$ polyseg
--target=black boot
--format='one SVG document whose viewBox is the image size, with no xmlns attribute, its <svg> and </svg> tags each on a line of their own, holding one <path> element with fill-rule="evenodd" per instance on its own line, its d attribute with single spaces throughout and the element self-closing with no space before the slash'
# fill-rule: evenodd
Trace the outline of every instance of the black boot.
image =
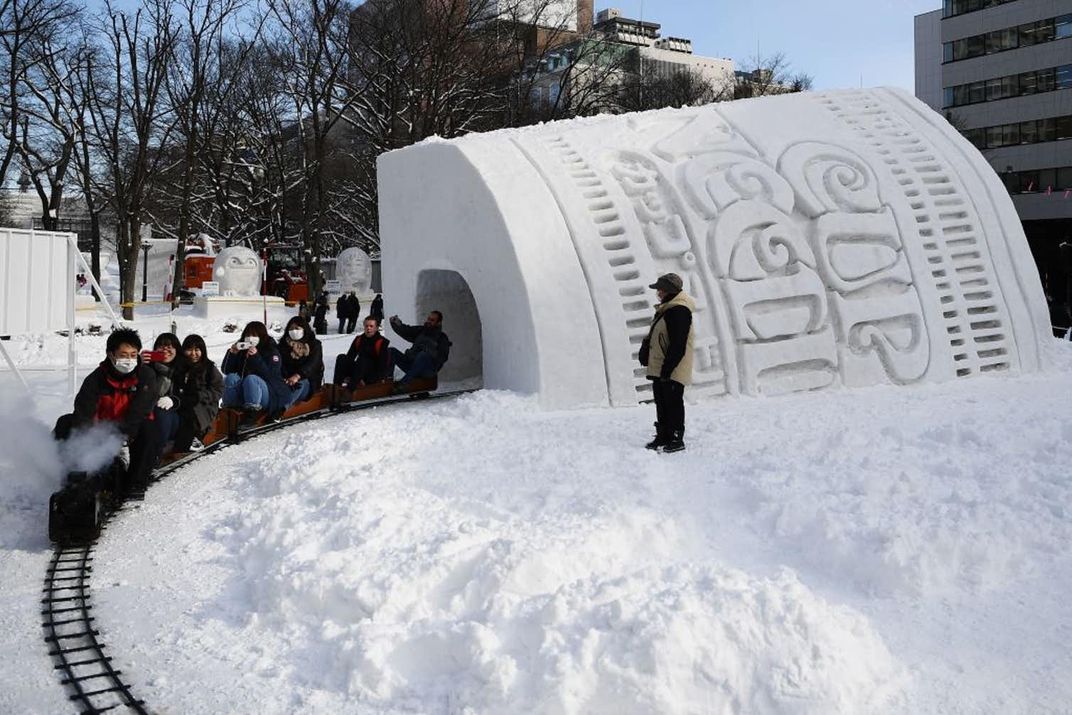
<svg viewBox="0 0 1072 715">
<path fill-rule="evenodd" d="M 670 441 L 670 437 L 665 429 L 657 422 L 653 423 L 656 429 L 655 437 L 645 445 L 645 448 L 651 450 L 658 450 L 666 445 Z"/>
<path fill-rule="evenodd" d="M 683 438 L 684 430 L 674 430 L 671 435 L 670 439 L 666 442 L 661 451 L 665 453 L 669 453 L 681 451 L 685 449 Z"/>
</svg>

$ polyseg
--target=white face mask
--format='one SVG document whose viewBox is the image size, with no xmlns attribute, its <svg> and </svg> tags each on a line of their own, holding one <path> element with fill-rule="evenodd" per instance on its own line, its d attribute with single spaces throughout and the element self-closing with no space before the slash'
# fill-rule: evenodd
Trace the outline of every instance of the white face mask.
<svg viewBox="0 0 1072 715">
<path fill-rule="evenodd" d="M 293 329 L 289 331 L 288 330 L 288 334 L 291 339 L 296 341 L 301 339 L 304 334 L 304 330 L 300 329 Z"/>
<path fill-rule="evenodd" d="M 252 347 L 256 347 L 259 342 L 259 336 L 250 336 L 245 339 Z"/>
<path fill-rule="evenodd" d="M 134 358 L 121 358 L 113 360 L 113 364 L 118 372 L 125 375 L 130 373 L 137 367 L 138 359 Z"/>
</svg>

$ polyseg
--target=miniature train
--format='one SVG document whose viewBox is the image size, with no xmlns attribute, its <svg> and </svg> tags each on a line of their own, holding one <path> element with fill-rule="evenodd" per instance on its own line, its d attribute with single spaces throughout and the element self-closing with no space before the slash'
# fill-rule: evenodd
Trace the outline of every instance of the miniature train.
<svg viewBox="0 0 1072 715">
<path fill-rule="evenodd" d="M 154 473 L 155 478 L 218 448 L 299 421 L 327 414 L 428 396 L 438 388 L 437 377 L 416 379 L 400 391 L 397 383 L 383 382 L 348 390 L 332 385 L 325 385 L 313 396 L 290 407 L 277 420 L 269 420 L 264 412 L 252 419 L 238 409 L 221 408 L 213 426 L 201 439 L 205 449 L 199 452 L 165 454 Z M 52 495 L 49 502 L 48 534 L 50 541 L 60 545 L 89 543 L 96 539 L 109 515 L 121 506 L 126 490 L 122 488 L 124 469 L 118 458 L 96 473 L 76 472 L 68 474 L 64 488 Z"/>
</svg>

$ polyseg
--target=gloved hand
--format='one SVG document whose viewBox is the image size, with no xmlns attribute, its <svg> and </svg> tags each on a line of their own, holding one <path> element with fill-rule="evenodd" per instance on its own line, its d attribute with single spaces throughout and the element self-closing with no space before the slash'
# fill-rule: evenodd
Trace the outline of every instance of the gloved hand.
<svg viewBox="0 0 1072 715">
<path fill-rule="evenodd" d="M 163 410 L 170 410 L 174 405 L 173 399 L 169 396 L 164 396 L 159 398 L 156 404 L 156 406 Z"/>
</svg>

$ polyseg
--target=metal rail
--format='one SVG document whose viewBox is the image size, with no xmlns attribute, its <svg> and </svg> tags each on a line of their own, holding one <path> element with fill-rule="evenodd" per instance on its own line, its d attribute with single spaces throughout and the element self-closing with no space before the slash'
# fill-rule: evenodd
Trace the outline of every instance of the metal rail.
<svg viewBox="0 0 1072 715">
<path fill-rule="evenodd" d="M 121 679 L 122 671 L 112 668 L 112 658 L 105 654 L 106 645 L 102 642 L 92 612 L 90 584 L 95 540 L 87 544 L 75 546 L 56 545 L 44 579 L 42 619 L 46 642 L 56 670 L 60 672 L 60 684 L 69 691 L 69 699 L 77 703 L 82 715 L 94 715 L 122 708 L 140 715 L 149 715 L 143 702 L 132 694 L 130 685 Z M 226 438 L 154 470 L 149 483 L 156 482 L 207 455 L 250 438 L 258 437 L 299 423 L 361 410 L 413 401 L 451 398 L 476 391 L 475 388 L 438 393 L 418 393 L 393 396 L 327 408 L 279 422 L 241 430 L 236 439 Z M 102 524 L 102 534 L 110 519 L 123 510 L 125 503 L 109 514 Z M 140 500 L 144 494 L 133 494 L 131 500 Z"/>
</svg>

